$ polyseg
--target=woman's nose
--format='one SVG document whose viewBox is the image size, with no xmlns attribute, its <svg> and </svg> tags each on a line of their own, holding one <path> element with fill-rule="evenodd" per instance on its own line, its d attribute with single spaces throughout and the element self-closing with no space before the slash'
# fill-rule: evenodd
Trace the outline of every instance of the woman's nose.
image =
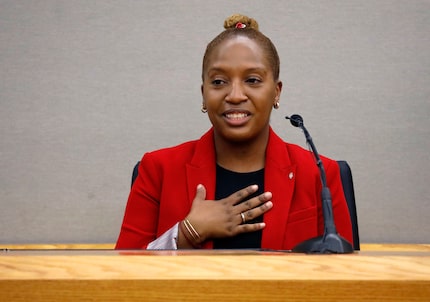
<svg viewBox="0 0 430 302">
<path fill-rule="evenodd" d="M 235 103 L 239 103 L 247 100 L 247 97 L 242 84 L 240 83 L 232 83 L 231 86 L 230 90 L 225 99 L 228 102 Z"/>
</svg>

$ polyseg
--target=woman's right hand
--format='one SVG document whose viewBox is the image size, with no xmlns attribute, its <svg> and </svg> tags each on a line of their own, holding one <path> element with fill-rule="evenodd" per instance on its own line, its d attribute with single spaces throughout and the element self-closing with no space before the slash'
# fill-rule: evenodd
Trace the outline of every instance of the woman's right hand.
<svg viewBox="0 0 430 302">
<path fill-rule="evenodd" d="M 206 190 L 204 186 L 200 184 L 197 187 L 196 194 L 190 212 L 186 218 L 192 225 L 199 234 L 202 242 L 212 238 L 231 237 L 241 233 L 257 231 L 262 229 L 266 226 L 264 222 L 249 224 L 245 221 L 249 221 L 263 214 L 271 209 L 273 205 L 271 201 L 272 196 L 272 192 L 265 192 L 260 195 L 242 202 L 245 199 L 257 191 L 258 185 L 252 185 L 240 190 L 221 200 L 206 200 Z"/>
</svg>

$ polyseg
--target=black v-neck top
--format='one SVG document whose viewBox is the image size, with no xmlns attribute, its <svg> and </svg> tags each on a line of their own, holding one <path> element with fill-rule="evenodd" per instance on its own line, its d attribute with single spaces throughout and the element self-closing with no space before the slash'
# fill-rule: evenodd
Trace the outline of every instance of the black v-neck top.
<svg viewBox="0 0 430 302">
<path fill-rule="evenodd" d="M 264 169 L 253 172 L 242 173 L 230 171 L 218 165 L 216 166 L 216 184 L 215 199 L 218 200 L 227 197 L 233 193 L 250 185 L 257 184 L 259 189 L 254 194 L 247 198 L 248 199 L 259 195 L 264 192 Z M 214 249 L 228 249 L 261 248 L 262 230 L 259 231 L 244 233 L 238 235 L 234 237 L 220 238 L 214 239 Z M 246 223 L 263 222 L 263 215 L 262 215 Z"/>
</svg>

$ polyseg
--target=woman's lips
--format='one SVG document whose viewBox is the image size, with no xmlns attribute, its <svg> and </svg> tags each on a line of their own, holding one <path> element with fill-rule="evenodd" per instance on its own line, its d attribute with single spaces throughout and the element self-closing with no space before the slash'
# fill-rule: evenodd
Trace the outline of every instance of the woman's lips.
<svg viewBox="0 0 430 302">
<path fill-rule="evenodd" d="M 228 124 L 235 126 L 240 126 L 246 123 L 249 119 L 251 115 L 249 112 L 245 111 L 228 111 L 223 114 L 223 115 Z"/>
<path fill-rule="evenodd" d="M 247 117 L 249 115 L 246 113 L 228 113 L 224 115 L 229 119 L 242 119 Z"/>
</svg>

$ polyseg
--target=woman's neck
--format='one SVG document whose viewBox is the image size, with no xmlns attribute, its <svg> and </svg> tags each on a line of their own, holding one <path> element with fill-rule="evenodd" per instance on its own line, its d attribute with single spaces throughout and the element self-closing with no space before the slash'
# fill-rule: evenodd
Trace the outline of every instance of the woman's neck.
<svg viewBox="0 0 430 302">
<path fill-rule="evenodd" d="M 231 142 L 227 141 L 222 138 L 215 135 L 215 144 L 217 164 L 226 169 L 237 172 L 252 172 L 264 168 L 265 164 L 265 154 L 269 135 L 268 134 L 251 141 L 241 142 Z"/>
</svg>

